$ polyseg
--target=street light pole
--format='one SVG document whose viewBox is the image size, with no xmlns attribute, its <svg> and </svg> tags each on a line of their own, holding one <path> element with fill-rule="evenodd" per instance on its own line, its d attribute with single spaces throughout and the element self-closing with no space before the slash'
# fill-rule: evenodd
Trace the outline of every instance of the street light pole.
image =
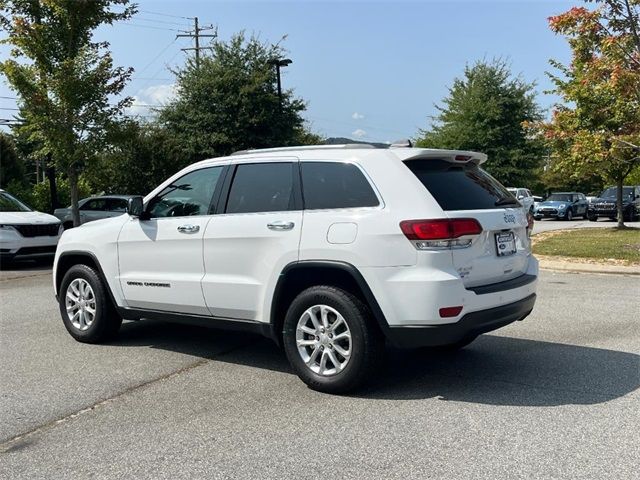
<svg viewBox="0 0 640 480">
<path fill-rule="evenodd" d="M 275 66 L 276 70 L 277 80 L 277 84 L 278 94 L 280 109 L 282 109 L 282 96 L 281 77 L 280 68 L 288 66 L 292 63 L 292 59 L 272 59 L 269 63 Z"/>
</svg>

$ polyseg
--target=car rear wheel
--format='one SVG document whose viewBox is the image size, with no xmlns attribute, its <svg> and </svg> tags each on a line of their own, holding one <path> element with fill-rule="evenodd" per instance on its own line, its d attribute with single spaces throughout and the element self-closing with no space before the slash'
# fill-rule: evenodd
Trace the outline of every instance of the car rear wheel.
<svg viewBox="0 0 640 480">
<path fill-rule="evenodd" d="M 71 336 L 79 342 L 88 343 L 100 343 L 113 337 L 118 331 L 123 320 L 115 311 L 102 280 L 95 270 L 87 265 L 79 264 L 70 268 L 62 280 L 58 294 L 59 306 L 64 325 Z"/>
<path fill-rule="evenodd" d="M 375 371 L 384 350 L 384 339 L 374 322 L 367 306 L 359 299 L 348 291 L 329 286 L 314 286 L 303 291 L 294 299 L 289 308 L 284 321 L 283 342 L 286 354 L 296 374 L 312 389 L 329 393 L 342 393 L 353 390 L 364 384 Z"/>
</svg>

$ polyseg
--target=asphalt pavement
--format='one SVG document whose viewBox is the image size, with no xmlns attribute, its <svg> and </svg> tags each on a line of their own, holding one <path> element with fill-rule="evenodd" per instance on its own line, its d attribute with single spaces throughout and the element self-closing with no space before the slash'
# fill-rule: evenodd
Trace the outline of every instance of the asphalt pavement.
<svg viewBox="0 0 640 480">
<path fill-rule="evenodd" d="M 541 273 L 538 304 L 530 318 L 483 337 L 456 354 L 388 349 L 384 366 L 370 388 L 351 396 L 334 396 L 311 391 L 290 371 L 283 353 L 267 340 L 248 335 L 148 321 L 124 323 L 119 338 L 107 345 L 85 345 L 75 342 L 64 330 L 52 292 L 50 272 L 22 265 L 0 278 L 0 478 L 65 478 L 470 478 L 638 478 L 640 415 L 640 280 L 629 276 Z"/>
</svg>

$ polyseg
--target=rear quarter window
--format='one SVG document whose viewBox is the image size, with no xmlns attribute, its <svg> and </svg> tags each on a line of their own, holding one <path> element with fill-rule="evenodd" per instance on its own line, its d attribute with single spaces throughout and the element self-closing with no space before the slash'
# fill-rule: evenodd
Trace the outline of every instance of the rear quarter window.
<svg viewBox="0 0 640 480">
<path fill-rule="evenodd" d="M 379 205 L 379 201 L 374 191 L 368 181 L 358 167 L 348 163 L 326 162 L 301 162 L 301 170 L 303 194 L 305 209 L 325 209 L 374 207 Z"/>
<path fill-rule="evenodd" d="M 407 166 L 431 194 L 443 210 L 470 210 L 491 209 L 521 205 L 516 199 L 506 188 L 490 175 L 474 163 L 456 164 L 444 160 L 430 159 L 417 159 L 404 162 Z"/>
</svg>

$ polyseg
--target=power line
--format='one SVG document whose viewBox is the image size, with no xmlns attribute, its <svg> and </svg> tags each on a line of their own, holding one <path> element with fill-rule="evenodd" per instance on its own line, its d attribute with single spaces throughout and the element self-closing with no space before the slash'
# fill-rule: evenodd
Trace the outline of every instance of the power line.
<svg viewBox="0 0 640 480">
<path fill-rule="evenodd" d="M 140 10 L 139 13 L 149 14 L 167 17 L 185 19 L 190 20 L 194 19 L 192 17 L 188 17 L 169 14 L 165 13 L 157 12 L 146 10 Z"/>
<path fill-rule="evenodd" d="M 168 31 L 180 32 L 183 31 L 178 29 L 172 28 L 160 27 L 147 25 L 143 25 L 130 22 L 122 22 L 118 24 L 121 25 L 134 27 L 141 28 L 153 29 L 157 30 Z"/>
<path fill-rule="evenodd" d="M 136 21 L 142 21 L 159 24 L 170 25 L 174 25 L 182 27 L 189 27 L 190 25 L 183 22 L 163 21 L 165 20 L 150 19 L 138 16 L 131 18 Z"/>
<path fill-rule="evenodd" d="M 162 55 L 177 41 L 177 37 L 170 42 L 149 62 L 140 70 L 136 72 L 141 75 L 149 67 Z"/>
</svg>

